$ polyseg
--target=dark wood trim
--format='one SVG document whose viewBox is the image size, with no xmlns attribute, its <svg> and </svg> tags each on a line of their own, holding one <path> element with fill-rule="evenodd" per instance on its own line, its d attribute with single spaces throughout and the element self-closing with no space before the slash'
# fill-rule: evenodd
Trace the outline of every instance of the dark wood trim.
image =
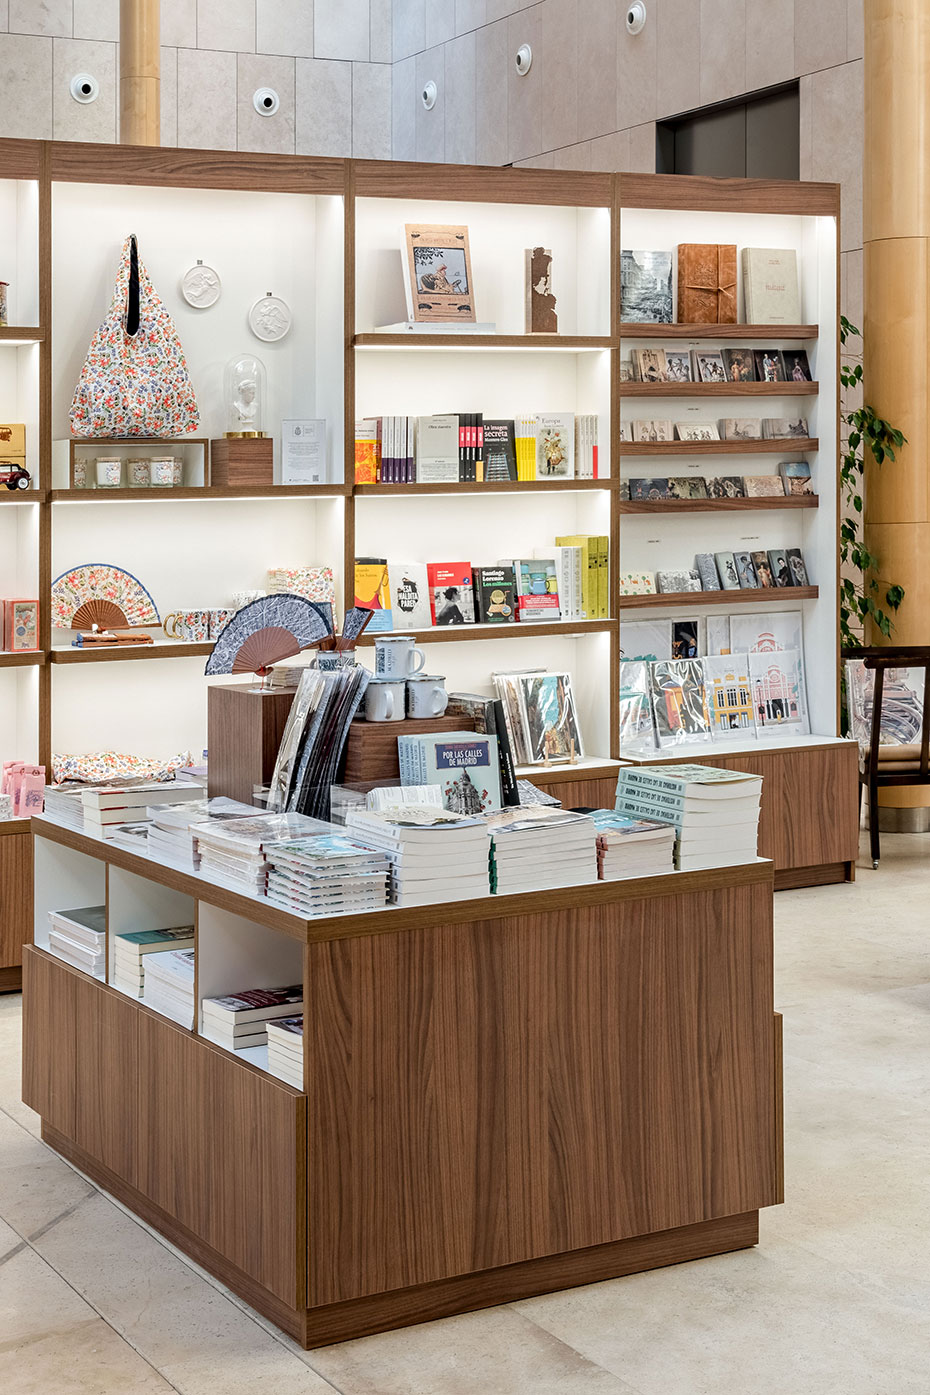
<svg viewBox="0 0 930 1395">
<path fill-rule="evenodd" d="M 690 383 L 658 382 L 654 383 L 624 382 L 619 385 L 619 395 L 623 398 L 640 399 L 657 398 L 701 398 L 815 396 L 819 394 L 819 382 L 792 382 Z"/>
<path fill-rule="evenodd" d="M 705 324 L 638 322 L 621 322 L 619 328 L 619 339 L 647 340 L 680 339 L 704 341 L 754 339 L 765 343 L 816 340 L 819 336 L 819 328 L 817 324 L 784 325 L 780 326 L 749 324 Z"/>
<path fill-rule="evenodd" d="M 45 338 L 45 329 L 41 327 L 20 327 L 6 325 L 8 326 L 0 326 L 0 342 L 42 343 Z"/>
<path fill-rule="evenodd" d="M 621 595 L 618 602 L 620 609 L 636 609 L 666 606 L 678 607 L 683 605 L 694 606 L 741 604 L 758 604 L 764 601 L 810 600 L 818 598 L 819 591 L 818 587 L 787 587 L 783 588 L 764 588 L 676 593 L 661 593 L 642 595 Z"/>
<path fill-rule="evenodd" d="M 57 824 L 44 816 L 32 820 L 33 834 L 71 848 L 244 917 L 252 919 L 306 943 L 313 943 L 435 927 L 440 916 L 445 924 L 452 925 L 538 914 L 543 896 L 546 911 L 612 904 L 618 901 L 645 899 L 766 883 L 773 877 L 773 863 L 764 859 L 725 868 L 589 884 L 502 896 L 495 896 L 416 907 L 398 907 L 365 914 L 325 917 L 308 921 L 277 908 L 265 900 L 248 897 L 193 874 L 183 872 L 87 834 Z"/>
<path fill-rule="evenodd" d="M 418 643 L 436 643 L 525 638 L 529 637 L 578 636 L 611 632 L 617 625 L 616 619 L 511 623 L 495 625 L 472 624 L 459 626 L 437 626 L 422 630 L 394 632 L 414 637 Z M 365 630 L 358 641 L 360 645 L 372 645 L 383 634 L 372 635 Z"/>
<path fill-rule="evenodd" d="M 638 208 L 689 211 L 709 211 L 780 214 L 799 216 L 839 216 L 840 188 L 838 184 L 765 179 L 719 178 L 704 176 L 622 173 L 619 177 L 621 205 L 626 209 Z"/>
<path fill-rule="evenodd" d="M 775 1152 L 773 1171 L 776 1181 L 776 1189 L 775 1204 L 783 1204 L 785 1199 L 784 1188 L 785 1157 L 784 1144 L 783 1031 L 783 1014 L 775 1012 L 774 1017 L 774 1080 L 773 1084 L 775 1120 L 774 1136 Z"/>
<path fill-rule="evenodd" d="M 0 668 L 28 667 L 45 664 L 45 653 L 41 650 L 34 651 L 10 652 L 0 652 Z"/>
<path fill-rule="evenodd" d="M 353 493 L 358 497 L 406 497 L 419 495 L 454 494 L 493 495 L 503 493 L 523 493 L 527 492 L 548 493 L 581 492 L 610 489 L 615 482 L 608 477 L 595 479 L 577 478 L 561 480 L 515 480 L 476 483 L 470 482 L 393 484 L 371 484 L 355 486 Z"/>
<path fill-rule="evenodd" d="M 51 155 L 50 175 L 53 182 L 75 182 L 203 189 L 229 189 L 241 192 L 283 192 L 316 195 L 343 195 L 345 187 L 345 163 L 342 159 L 232 151 L 212 151 L 193 149 L 118 145 L 57 141 L 48 144 Z"/>
<path fill-rule="evenodd" d="M 461 333 L 392 333 L 364 332 L 355 335 L 354 341 L 356 348 L 371 349 L 440 349 L 467 350 L 486 349 L 524 351 L 608 351 L 615 346 L 611 336 L 593 336 L 550 334 L 525 334 L 521 335 Z"/>
<path fill-rule="evenodd" d="M 844 862 L 785 868 L 776 871 L 774 875 L 774 888 L 776 892 L 845 882 L 849 879 L 847 873 L 849 864 Z"/>
<path fill-rule="evenodd" d="M 304 1342 L 304 1312 L 292 1309 L 146 1197 L 143 1193 L 104 1166 L 43 1120 L 40 1131 L 43 1141 L 92 1180 L 99 1187 L 127 1207 L 254 1308 L 299 1342 Z"/>
<path fill-rule="evenodd" d="M 566 206 L 611 207 L 614 177 L 610 174 L 579 171 L 560 171 L 554 180 L 551 171 L 519 168 L 429 164 L 427 174 L 423 163 L 357 160 L 350 163 L 354 166 L 357 198 L 377 197 L 381 198 L 447 200 L 458 202 L 492 202 Z"/>
<path fill-rule="evenodd" d="M 258 500 L 339 498 L 347 491 L 337 484 L 319 486 L 275 486 L 271 488 L 240 486 L 141 487 L 53 489 L 50 494 L 51 502 L 91 503 L 113 501 L 145 501 L 225 499 Z"/>
<path fill-rule="evenodd" d="M 118 645 L 87 648 L 55 648 L 50 651 L 49 660 L 53 665 L 104 662 L 167 659 L 186 657 L 205 657 L 212 652 L 213 646 L 212 642 L 162 641 L 157 640 L 151 645 Z"/>
<path fill-rule="evenodd" d="M 31 820 L 28 818 L 18 818 L 16 819 L 0 820 L 0 837 L 7 836 L 13 836 L 19 834 L 31 832 Z"/>
<path fill-rule="evenodd" d="M 788 495 L 771 497 L 647 500 L 619 500 L 619 510 L 620 514 L 672 514 L 679 513 L 798 509 L 810 509 L 819 507 L 819 495 Z"/>
<path fill-rule="evenodd" d="M 0 969 L 0 993 L 22 992 L 22 966 L 12 966 Z"/>
<path fill-rule="evenodd" d="M 716 456 L 721 455 L 779 454 L 792 455 L 818 451 L 820 441 L 816 438 L 781 438 L 744 441 L 704 441 L 694 442 L 682 441 L 660 442 L 622 442 L 620 448 L 621 456 L 632 457 L 666 457 L 700 455 Z"/>
<path fill-rule="evenodd" d="M 42 170 L 42 151 L 47 143 L 35 139 L 3 138 L 0 142 L 0 178 L 9 179 L 40 179 Z"/>
<path fill-rule="evenodd" d="M 541 781 L 548 785 L 605 779 L 615 779 L 623 762 L 618 759 L 611 758 L 611 762 L 600 765 L 571 764 L 525 767 L 517 767 L 520 778 L 529 778 L 537 782 Z"/>
</svg>

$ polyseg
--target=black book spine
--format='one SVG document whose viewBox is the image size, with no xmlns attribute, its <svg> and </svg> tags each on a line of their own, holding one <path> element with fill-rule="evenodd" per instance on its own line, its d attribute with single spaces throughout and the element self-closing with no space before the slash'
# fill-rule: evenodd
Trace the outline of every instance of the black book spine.
<svg viewBox="0 0 930 1395">
<path fill-rule="evenodd" d="M 519 805 L 520 801 L 512 750 L 506 723 L 502 701 L 498 699 L 492 703 L 497 738 L 500 768 L 502 799 L 505 807 L 514 807 Z"/>
</svg>

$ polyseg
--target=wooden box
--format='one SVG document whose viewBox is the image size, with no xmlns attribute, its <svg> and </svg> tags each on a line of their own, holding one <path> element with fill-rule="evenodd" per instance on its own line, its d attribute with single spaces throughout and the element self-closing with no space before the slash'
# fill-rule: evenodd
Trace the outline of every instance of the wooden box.
<svg viewBox="0 0 930 1395">
<path fill-rule="evenodd" d="M 272 775 L 280 743 L 295 691 L 261 690 L 257 686 L 230 685 L 210 686 L 208 693 L 208 793 L 210 797 L 224 796 L 247 803 L 253 803 L 253 785 L 268 783 Z"/>
<path fill-rule="evenodd" d="M 5 423 L 0 425 L 0 458 L 6 461 L 16 461 L 23 464 L 26 449 L 25 440 L 25 425 L 20 423 L 16 424 Z"/>
<path fill-rule="evenodd" d="M 273 439 L 269 437 L 255 438 L 212 439 L 210 449 L 210 481 L 212 485 L 232 487 L 249 486 L 271 487 L 273 483 Z"/>
<path fill-rule="evenodd" d="M 473 722 L 465 716 L 445 716 L 436 718 L 407 719 L 402 722 L 369 722 L 358 718 L 351 723 L 346 748 L 346 761 L 343 779 L 347 784 L 399 778 L 398 736 L 435 732 L 464 731 L 473 729 Z"/>
</svg>

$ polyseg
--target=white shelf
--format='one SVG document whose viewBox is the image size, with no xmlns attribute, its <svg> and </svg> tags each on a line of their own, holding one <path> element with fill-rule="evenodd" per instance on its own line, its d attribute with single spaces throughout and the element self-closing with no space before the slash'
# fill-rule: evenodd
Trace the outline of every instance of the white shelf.
<svg viewBox="0 0 930 1395">
<path fill-rule="evenodd" d="M 626 754 L 622 753 L 618 766 L 649 764 L 686 760 L 693 761 L 749 754 L 760 754 L 845 745 L 848 739 L 838 736 L 810 734 L 799 734 L 755 740 L 711 741 L 704 743 L 689 743 L 666 749 Z"/>
</svg>

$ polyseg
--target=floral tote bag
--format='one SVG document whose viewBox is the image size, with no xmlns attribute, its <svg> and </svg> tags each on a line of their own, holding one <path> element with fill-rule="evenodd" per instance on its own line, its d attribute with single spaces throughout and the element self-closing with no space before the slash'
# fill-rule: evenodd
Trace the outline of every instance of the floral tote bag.
<svg viewBox="0 0 930 1395">
<path fill-rule="evenodd" d="M 73 398 L 70 415 L 72 435 L 88 437 L 180 437 L 198 428 L 199 414 L 184 354 L 173 320 L 153 287 L 138 252 L 136 235 L 130 235 L 124 243 L 112 301 L 106 318 L 91 342 Z"/>
</svg>

